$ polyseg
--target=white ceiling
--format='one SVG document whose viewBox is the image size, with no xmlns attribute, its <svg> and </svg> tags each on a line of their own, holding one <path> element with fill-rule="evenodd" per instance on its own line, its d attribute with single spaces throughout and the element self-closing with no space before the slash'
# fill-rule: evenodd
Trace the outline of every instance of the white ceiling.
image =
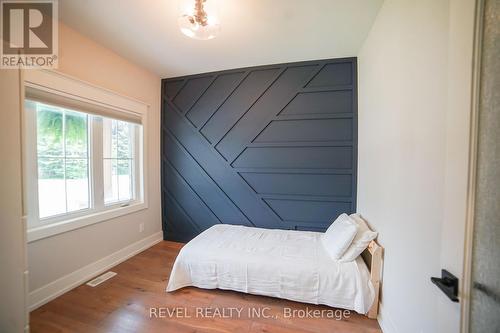
<svg viewBox="0 0 500 333">
<path fill-rule="evenodd" d="M 194 40 L 182 35 L 177 26 L 177 18 L 180 12 L 179 0 L 59 0 L 60 19 L 67 25 L 113 50 L 124 57 L 155 72 L 163 78 L 233 68 L 295 61 L 352 56 L 356 56 L 371 27 L 383 0 L 218 0 L 221 31 L 215 39 L 206 41 Z"/>
</svg>

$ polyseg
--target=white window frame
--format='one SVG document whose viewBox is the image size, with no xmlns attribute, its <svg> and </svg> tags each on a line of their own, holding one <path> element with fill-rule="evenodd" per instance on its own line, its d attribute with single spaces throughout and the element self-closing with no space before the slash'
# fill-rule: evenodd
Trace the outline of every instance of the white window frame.
<svg viewBox="0 0 500 333">
<path fill-rule="evenodd" d="M 136 197 L 131 200 L 114 203 L 110 205 L 104 205 L 104 198 L 94 198 L 89 203 L 89 209 L 67 213 L 60 215 L 39 219 L 38 204 L 38 182 L 36 132 L 36 112 L 24 112 L 23 122 L 24 170 L 25 175 L 24 188 L 24 199 L 27 203 L 28 210 L 27 215 L 28 222 L 27 239 L 30 242 L 73 230 L 128 214 L 148 208 L 147 187 L 147 147 L 146 143 L 147 133 L 147 115 L 149 106 L 144 103 L 71 77 L 53 70 L 30 70 L 24 72 L 24 85 L 29 88 L 36 89 L 98 106 L 116 111 L 135 115 L 140 117 L 142 126 L 142 133 L 135 133 L 141 140 L 133 140 L 136 144 L 134 160 L 138 176 L 134 176 L 134 184 Z M 91 149 L 102 149 L 102 136 L 100 142 L 98 136 L 103 134 L 99 129 L 103 122 L 94 120 L 87 123 L 90 129 L 89 144 L 89 197 L 103 195 L 100 191 L 94 191 L 97 187 L 98 182 L 103 182 L 102 166 L 96 166 L 103 163 L 102 159 L 94 158 Z M 100 133 L 95 136 L 91 132 Z M 100 204 L 92 206 L 92 202 Z"/>
</svg>

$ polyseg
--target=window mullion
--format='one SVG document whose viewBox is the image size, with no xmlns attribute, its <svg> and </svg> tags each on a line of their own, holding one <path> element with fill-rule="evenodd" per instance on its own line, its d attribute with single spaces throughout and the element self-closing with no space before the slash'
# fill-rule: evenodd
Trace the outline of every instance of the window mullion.
<svg viewBox="0 0 500 333">
<path fill-rule="evenodd" d="M 133 196 L 134 200 L 136 200 L 143 197 L 142 196 L 141 176 L 142 172 L 141 167 L 142 163 L 141 150 L 141 142 L 140 138 L 141 138 L 140 132 L 141 130 L 139 126 L 133 126 L 134 132 L 133 130 L 132 141 L 133 145 L 132 150 L 132 160 L 133 168 L 132 172 L 133 176 Z"/>
<path fill-rule="evenodd" d="M 116 145 L 116 157 L 114 160 L 116 164 L 116 175 L 117 193 L 117 198 L 119 203 L 120 201 L 120 188 L 119 183 L 120 179 L 119 176 L 119 172 L 118 145 L 118 122 L 117 120 L 113 120 L 113 122 L 115 125 L 115 133 L 113 134 L 114 140 L 114 145 Z"/>
<path fill-rule="evenodd" d="M 27 214 L 29 227 L 36 226 L 39 222 L 39 199 L 38 184 L 37 137 L 37 107 L 35 103 L 31 102 L 25 104 L 25 143 L 24 148 L 25 152 L 26 174 L 26 183 L 25 187 L 28 210 Z"/>
<path fill-rule="evenodd" d="M 99 211 L 104 209 L 104 182 L 103 159 L 103 126 L 101 117 L 92 116 L 91 153 L 92 175 L 92 188 L 93 208 Z"/>
<path fill-rule="evenodd" d="M 68 204 L 67 189 L 66 168 L 66 111 L 63 109 L 61 109 L 62 117 L 62 130 L 63 150 L 63 173 L 64 185 L 65 205 L 65 211 L 67 214 L 68 210 Z"/>
</svg>

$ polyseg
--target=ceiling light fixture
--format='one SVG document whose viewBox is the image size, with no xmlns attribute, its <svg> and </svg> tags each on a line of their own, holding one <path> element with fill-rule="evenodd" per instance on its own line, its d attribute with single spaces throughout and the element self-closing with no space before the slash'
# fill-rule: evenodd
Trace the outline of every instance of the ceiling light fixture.
<svg viewBox="0 0 500 333">
<path fill-rule="evenodd" d="M 216 16 L 216 11 L 211 0 L 194 0 L 194 6 L 192 6 L 192 0 L 190 5 L 187 6 L 183 14 L 178 18 L 178 24 L 180 29 L 183 34 L 194 39 L 205 40 L 213 39 L 220 30 L 220 25 Z"/>
</svg>

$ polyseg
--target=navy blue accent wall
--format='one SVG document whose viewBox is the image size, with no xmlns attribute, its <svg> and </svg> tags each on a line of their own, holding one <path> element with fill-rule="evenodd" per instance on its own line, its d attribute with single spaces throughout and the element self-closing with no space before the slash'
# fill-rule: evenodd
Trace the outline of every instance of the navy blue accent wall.
<svg viewBox="0 0 500 333">
<path fill-rule="evenodd" d="M 356 211 L 357 131 L 357 88 L 356 57 L 264 66 L 193 75 L 162 80 L 162 122 L 161 126 L 162 182 L 162 212 L 164 239 L 178 241 L 188 241 L 207 228 L 218 223 L 234 224 L 270 228 L 324 231 L 335 217 L 344 212 L 350 213 Z"/>
</svg>

